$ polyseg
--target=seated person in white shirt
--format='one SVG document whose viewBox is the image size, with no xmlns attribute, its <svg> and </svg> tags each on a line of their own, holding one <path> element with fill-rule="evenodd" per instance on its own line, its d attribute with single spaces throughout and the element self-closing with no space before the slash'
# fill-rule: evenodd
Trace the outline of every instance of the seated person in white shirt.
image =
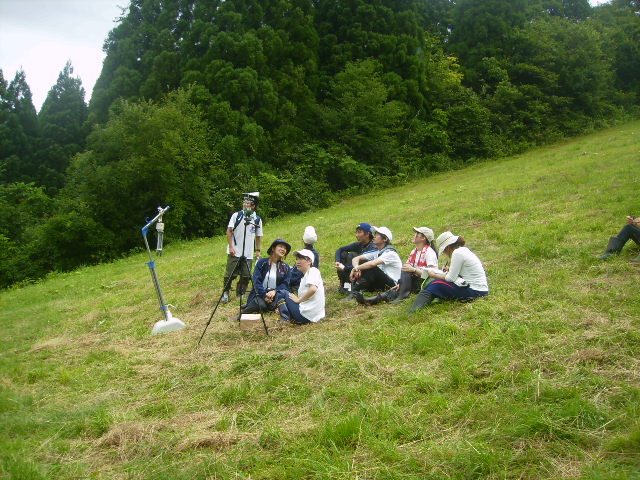
<svg viewBox="0 0 640 480">
<path fill-rule="evenodd" d="M 293 253 L 296 257 L 296 267 L 303 275 L 298 288 L 297 294 L 291 293 L 281 290 L 278 302 L 278 309 L 282 320 L 297 324 L 303 324 L 316 323 L 325 317 L 325 295 L 323 282 L 320 271 L 312 265 L 316 255 L 310 249 L 302 249 Z"/>
<path fill-rule="evenodd" d="M 437 242 L 440 258 L 443 254 L 451 260 L 448 271 L 444 272 L 428 268 L 422 271 L 422 277 L 434 279 L 418 294 L 410 310 L 411 313 L 430 304 L 434 298 L 449 299 L 455 299 L 461 301 L 469 301 L 482 296 L 487 296 L 489 292 L 486 274 L 480 260 L 471 250 L 464 246 L 465 242 L 463 237 L 457 236 L 450 232 L 444 232 L 438 237 Z"/>
<path fill-rule="evenodd" d="M 375 291 L 386 290 L 397 285 L 401 275 L 402 261 L 392 244 L 393 235 L 388 227 L 370 227 L 374 233 L 373 242 L 377 249 L 366 253 L 352 259 L 353 267 L 350 276 L 353 297 L 360 302 L 363 297 L 361 291 Z"/>
<path fill-rule="evenodd" d="M 399 285 L 384 292 L 368 298 L 356 295 L 356 299 L 359 303 L 367 305 L 374 305 L 383 301 L 391 303 L 398 303 L 404 300 L 412 293 L 419 293 L 422 288 L 424 280 L 420 273 L 427 267 L 438 269 L 438 259 L 435 248 L 434 233 L 429 227 L 413 227 L 415 248 L 411 252 L 405 263 L 402 267 L 402 273 L 399 281 Z"/>
</svg>

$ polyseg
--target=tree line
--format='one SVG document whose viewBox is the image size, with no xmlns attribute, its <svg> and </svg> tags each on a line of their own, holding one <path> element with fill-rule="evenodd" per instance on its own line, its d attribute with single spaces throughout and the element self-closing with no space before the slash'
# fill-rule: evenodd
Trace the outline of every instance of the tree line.
<svg viewBox="0 0 640 480">
<path fill-rule="evenodd" d="M 71 62 L 65 65 L 39 112 L 35 111 L 25 73 L 19 70 L 9 83 L 0 69 L 0 287 L 40 277 L 48 272 L 113 259 L 140 246 L 139 228 L 158 205 L 172 205 L 171 220 L 167 222 L 167 238 L 190 238 L 223 233 L 229 214 L 238 206 L 240 191 L 262 191 L 261 215 L 266 218 L 328 205 L 338 196 L 374 186 L 390 185 L 483 159 L 512 153 L 638 116 L 640 88 L 640 2 L 618 0 L 593 8 L 583 0 L 132 0 L 103 44 L 106 57 L 88 106 L 80 78 L 74 77 Z"/>
</svg>

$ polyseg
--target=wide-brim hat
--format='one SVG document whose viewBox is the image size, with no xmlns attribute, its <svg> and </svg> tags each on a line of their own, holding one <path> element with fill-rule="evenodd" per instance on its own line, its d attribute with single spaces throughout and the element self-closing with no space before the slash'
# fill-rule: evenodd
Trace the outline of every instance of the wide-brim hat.
<svg viewBox="0 0 640 480">
<path fill-rule="evenodd" d="M 286 249 L 286 254 L 284 255 L 288 255 L 291 249 L 291 245 L 283 239 L 278 238 L 274 240 L 268 249 L 267 252 L 268 255 L 271 255 L 273 249 L 276 245 L 280 244 L 284 245 Z"/>
<path fill-rule="evenodd" d="M 379 233 L 385 236 L 389 241 L 391 243 L 393 239 L 393 235 L 390 229 L 386 227 L 382 226 L 383 227 L 378 227 L 372 226 L 371 229 L 374 234 Z"/>
<path fill-rule="evenodd" d="M 315 257 L 314 253 L 311 250 L 307 249 L 302 249 L 295 251 L 294 254 L 297 257 L 304 257 L 310 260 L 311 263 L 313 264 Z"/>
<path fill-rule="evenodd" d="M 455 235 L 451 232 L 447 231 L 442 233 L 437 239 L 437 243 L 439 255 L 443 255 L 442 254 L 445 248 L 457 241 L 459 237 Z"/>
<path fill-rule="evenodd" d="M 429 242 L 432 242 L 435 238 L 433 230 L 427 227 L 412 227 L 415 232 L 420 233 L 426 237 Z"/>
</svg>

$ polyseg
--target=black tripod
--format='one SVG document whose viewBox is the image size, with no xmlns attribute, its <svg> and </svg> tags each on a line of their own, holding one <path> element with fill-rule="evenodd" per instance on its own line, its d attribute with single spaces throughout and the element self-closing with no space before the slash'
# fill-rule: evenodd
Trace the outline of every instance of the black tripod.
<svg viewBox="0 0 640 480">
<path fill-rule="evenodd" d="M 238 257 L 231 275 L 228 278 L 223 288 L 223 292 L 220 296 L 212 312 L 198 341 L 196 348 L 200 345 L 201 341 L 221 302 L 224 292 L 229 291 L 231 283 L 236 276 L 239 276 L 242 282 L 242 269 L 245 268 L 249 273 L 249 280 L 251 287 L 251 291 L 255 294 L 255 287 L 253 281 L 249 260 L 245 254 L 247 226 L 253 225 L 257 228 L 257 223 L 252 222 L 250 216 L 245 215 L 244 222 L 244 231 L 242 247 L 242 255 Z M 242 314 L 243 297 L 245 292 L 240 290 L 237 321 L 239 322 Z M 260 311 L 261 318 L 266 335 L 270 335 L 262 311 Z"/>
</svg>

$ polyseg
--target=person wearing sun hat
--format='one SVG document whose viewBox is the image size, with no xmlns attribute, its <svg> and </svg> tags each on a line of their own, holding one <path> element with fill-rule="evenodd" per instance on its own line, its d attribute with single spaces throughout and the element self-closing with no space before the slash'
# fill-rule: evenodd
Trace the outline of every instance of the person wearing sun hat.
<svg viewBox="0 0 640 480">
<path fill-rule="evenodd" d="M 429 278 L 433 279 L 417 296 L 410 310 L 413 312 L 430 304 L 434 298 L 468 301 L 488 295 L 489 291 L 486 273 L 480 260 L 469 248 L 465 247 L 466 240 L 448 231 L 441 234 L 436 241 L 440 257 L 444 255 L 450 259 L 448 271 L 442 273 L 430 268 L 425 269 L 422 274 L 423 278 Z"/>
<path fill-rule="evenodd" d="M 303 275 L 296 294 L 289 292 L 279 292 L 284 295 L 278 300 L 278 308 L 281 320 L 299 324 L 318 323 L 325 315 L 325 295 L 323 282 L 319 269 L 313 266 L 313 262 L 315 255 L 310 249 L 302 249 L 295 252 L 296 262 L 296 267 Z"/>
<path fill-rule="evenodd" d="M 291 245 L 283 239 L 275 239 L 272 243 L 267 251 L 268 257 L 260 258 L 256 263 L 252 279 L 253 287 L 248 299 L 247 303 L 242 310 L 242 313 L 254 313 L 262 311 L 275 310 L 277 305 L 276 302 L 276 297 L 278 290 L 283 289 L 290 272 L 290 267 L 284 261 L 291 249 Z"/>
<path fill-rule="evenodd" d="M 438 268 L 438 258 L 435 249 L 434 235 L 433 230 L 427 227 L 413 227 L 414 235 L 413 242 L 416 246 L 410 253 L 405 263 L 402 267 L 401 275 L 398 286 L 392 288 L 385 292 L 372 297 L 366 298 L 360 295 L 356 295 L 356 299 L 359 303 L 367 305 L 374 305 L 383 301 L 391 303 L 398 303 L 404 300 L 412 293 L 418 293 L 421 289 L 423 281 L 421 276 L 423 269 L 430 267 L 433 268 Z"/>
<path fill-rule="evenodd" d="M 342 293 L 349 293 L 345 286 L 351 287 L 350 275 L 352 268 L 352 259 L 366 252 L 375 251 L 376 247 L 373 243 L 373 234 L 370 223 L 362 222 L 355 227 L 356 242 L 338 248 L 335 253 L 335 266 L 340 283 L 339 290 Z"/>
<path fill-rule="evenodd" d="M 396 250 L 392 245 L 393 235 L 390 229 L 384 226 L 380 227 L 371 226 L 374 235 L 373 242 L 376 247 L 375 251 L 365 253 L 352 259 L 352 270 L 350 276 L 352 283 L 352 290 L 353 298 L 360 302 L 363 297 L 362 291 L 386 290 L 397 285 L 401 275 L 402 262 Z"/>
</svg>

